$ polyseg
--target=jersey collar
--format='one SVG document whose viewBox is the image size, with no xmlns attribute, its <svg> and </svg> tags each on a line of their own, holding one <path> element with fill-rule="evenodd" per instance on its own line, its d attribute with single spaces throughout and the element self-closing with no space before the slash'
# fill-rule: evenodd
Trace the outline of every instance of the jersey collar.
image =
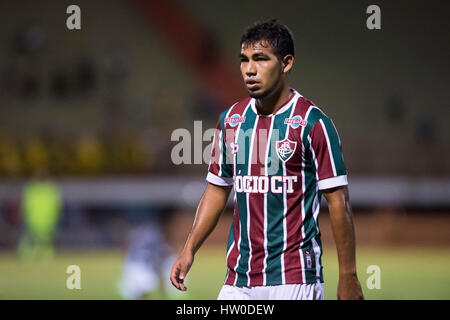
<svg viewBox="0 0 450 320">
<path fill-rule="evenodd" d="M 289 100 L 275 113 L 274 113 L 267 115 L 261 115 L 258 111 L 256 107 L 256 99 L 252 98 L 250 104 L 251 102 L 251 107 L 253 111 L 257 116 L 266 117 L 272 117 L 272 116 L 280 114 L 284 112 L 291 106 L 291 102 L 292 102 L 302 96 L 295 90 L 296 89 L 290 88 L 291 92 L 295 93 L 293 94 L 292 94 Z"/>
</svg>

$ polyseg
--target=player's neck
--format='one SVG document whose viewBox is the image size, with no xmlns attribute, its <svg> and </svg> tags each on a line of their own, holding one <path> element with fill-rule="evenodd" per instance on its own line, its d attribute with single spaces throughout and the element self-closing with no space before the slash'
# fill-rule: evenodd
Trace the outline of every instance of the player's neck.
<svg viewBox="0 0 450 320">
<path fill-rule="evenodd" d="M 290 89 L 289 85 L 284 85 L 280 90 L 276 91 L 272 94 L 262 99 L 256 99 L 256 107 L 259 113 L 263 115 L 267 115 L 274 114 L 283 106 L 287 103 L 294 93 Z"/>
</svg>

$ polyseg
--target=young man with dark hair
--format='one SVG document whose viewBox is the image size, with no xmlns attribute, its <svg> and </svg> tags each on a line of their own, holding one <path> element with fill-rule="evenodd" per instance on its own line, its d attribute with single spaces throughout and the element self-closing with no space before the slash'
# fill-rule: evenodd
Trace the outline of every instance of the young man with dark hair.
<svg viewBox="0 0 450 320">
<path fill-rule="evenodd" d="M 343 159 L 339 137 L 332 121 L 315 105 L 289 86 L 288 75 L 293 66 L 295 53 L 292 34 L 287 27 L 274 20 L 254 24 L 246 30 L 241 39 L 240 70 L 250 97 L 234 104 L 220 115 L 207 177 L 208 185 L 198 207 L 194 223 L 183 250 L 171 270 L 171 280 L 174 286 L 181 290 L 186 290 L 184 280 L 193 262 L 195 253 L 214 228 L 224 208 L 233 184 L 235 189 L 234 214 L 227 246 L 227 273 L 224 286 L 219 294 L 219 299 L 323 299 L 322 248 L 318 219 L 321 195 L 327 199 L 338 255 L 339 267 L 338 299 L 362 299 L 363 295 L 356 271 L 354 230 L 347 186 L 347 174 Z"/>
</svg>

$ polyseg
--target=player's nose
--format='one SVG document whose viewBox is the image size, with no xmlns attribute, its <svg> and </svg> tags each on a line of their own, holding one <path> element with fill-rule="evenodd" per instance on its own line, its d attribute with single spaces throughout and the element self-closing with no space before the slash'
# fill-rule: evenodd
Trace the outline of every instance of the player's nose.
<svg viewBox="0 0 450 320">
<path fill-rule="evenodd" d="M 249 61 L 246 66 L 246 70 L 245 71 L 247 76 L 251 76 L 256 75 L 256 67 L 255 63 L 254 63 L 251 61 Z"/>
</svg>

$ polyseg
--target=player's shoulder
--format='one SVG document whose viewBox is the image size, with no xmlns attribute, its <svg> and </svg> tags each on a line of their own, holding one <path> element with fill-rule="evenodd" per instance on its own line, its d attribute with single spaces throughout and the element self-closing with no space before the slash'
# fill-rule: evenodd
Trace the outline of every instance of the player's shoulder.
<svg viewBox="0 0 450 320">
<path fill-rule="evenodd" d="M 321 119 L 329 119 L 329 118 L 322 109 L 321 107 L 317 106 L 314 102 L 309 99 L 305 97 L 300 95 L 297 101 L 295 108 L 295 113 L 301 116 L 306 122 L 309 128 L 311 127 Z"/>
<path fill-rule="evenodd" d="M 244 116 L 245 111 L 250 104 L 250 103 L 252 99 L 249 97 L 246 98 L 236 102 L 227 108 L 222 112 L 221 113 L 219 117 L 219 122 L 224 123 L 225 118 L 239 118 Z"/>
<path fill-rule="evenodd" d="M 246 98 L 236 102 L 226 109 L 222 114 L 227 116 L 231 116 L 235 114 L 237 114 L 241 116 L 243 115 L 246 109 L 249 105 L 252 99 L 250 97 L 246 97 Z"/>
</svg>

